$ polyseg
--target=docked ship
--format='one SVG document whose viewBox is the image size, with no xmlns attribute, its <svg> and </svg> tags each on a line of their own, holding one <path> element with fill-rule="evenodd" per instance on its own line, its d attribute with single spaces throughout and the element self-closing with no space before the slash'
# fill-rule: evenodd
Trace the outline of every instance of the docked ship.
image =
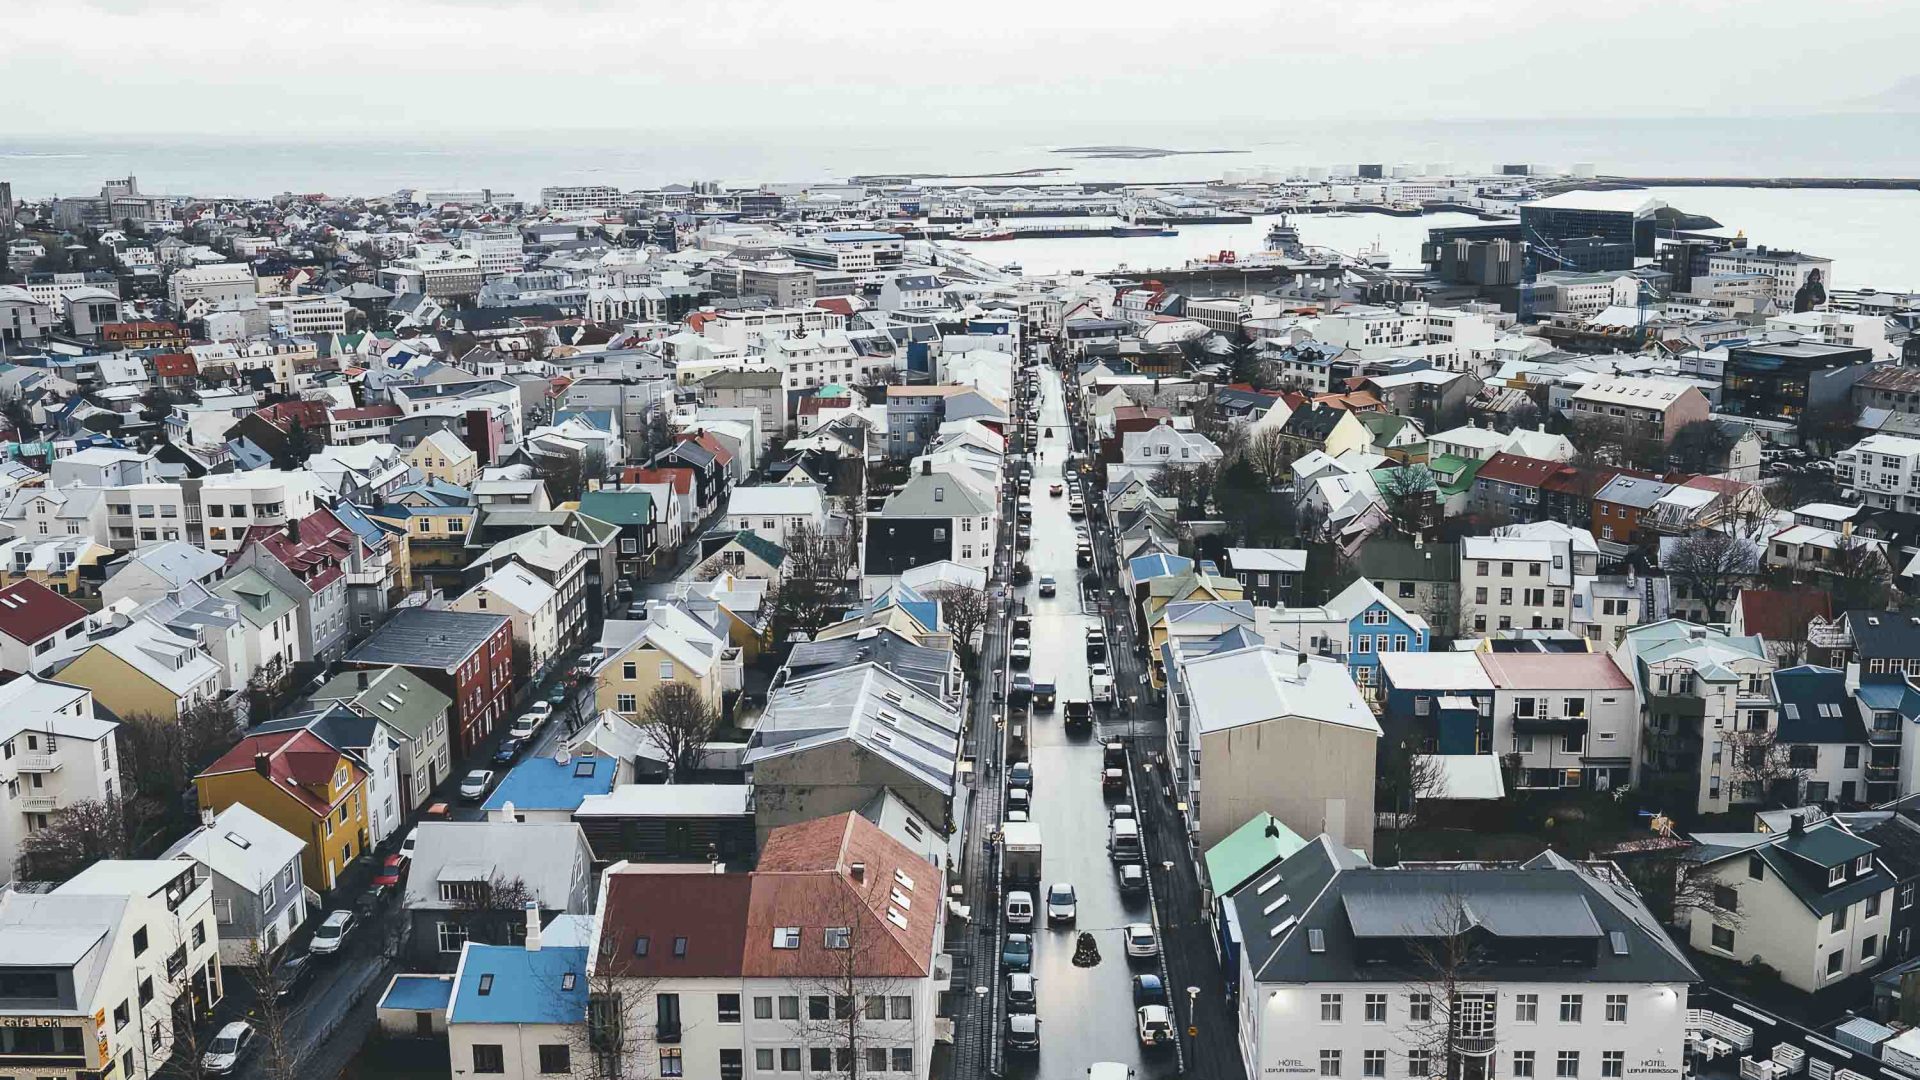
<svg viewBox="0 0 1920 1080">
<path fill-rule="evenodd" d="M 1288 259 L 1305 259 L 1306 251 L 1297 228 L 1284 215 L 1269 230 L 1266 237 L 1266 250 L 1276 253 Z"/>
<path fill-rule="evenodd" d="M 1359 252 L 1358 259 L 1366 265 L 1375 269 L 1388 269 L 1392 264 L 1392 256 L 1383 246 L 1377 237 L 1374 242 Z"/>
<path fill-rule="evenodd" d="M 1015 238 L 1015 233 L 1012 229 L 1001 226 L 997 221 L 989 224 L 971 226 L 961 229 L 953 235 L 955 239 L 965 241 L 991 241 L 1010 240 Z"/>
</svg>

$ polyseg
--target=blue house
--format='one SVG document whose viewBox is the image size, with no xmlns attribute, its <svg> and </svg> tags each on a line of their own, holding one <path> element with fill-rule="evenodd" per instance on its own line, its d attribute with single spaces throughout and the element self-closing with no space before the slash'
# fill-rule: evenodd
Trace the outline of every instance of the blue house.
<svg viewBox="0 0 1920 1080">
<path fill-rule="evenodd" d="M 618 763 L 608 757 L 593 755 L 574 756 L 563 753 L 553 758 L 531 758 L 515 766 L 501 780 L 484 804 L 487 819 L 569 823 L 585 796 L 610 794 L 617 782 Z"/>
<path fill-rule="evenodd" d="M 1403 608 L 1366 579 L 1362 577 L 1323 606 L 1278 608 L 1272 619 L 1273 643 L 1344 660 L 1355 681 L 1369 698 L 1377 697 L 1380 680 L 1379 656 L 1387 653 L 1426 653 L 1430 646 L 1430 629 L 1425 619 Z"/>
<path fill-rule="evenodd" d="M 1494 685 L 1477 652 L 1410 653 L 1378 655 L 1383 732 L 1395 743 L 1406 742 L 1420 752 L 1448 755 L 1492 754 Z"/>
<path fill-rule="evenodd" d="M 588 1003 L 587 948 L 573 945 L 541 947 L 538 924 L 530 926 L 526 945 L 492 945 L 467 942 L 462 948 L 445 1021 L 455 1074 L 507 1073 L 512 1062 L 515 1075 L 538 1074 L 573 1073 L 575 1048 L 568 1034 L 584 1021 Z M 589 1067 L 583 1052 L 579 1067 Z"/>
</svg>

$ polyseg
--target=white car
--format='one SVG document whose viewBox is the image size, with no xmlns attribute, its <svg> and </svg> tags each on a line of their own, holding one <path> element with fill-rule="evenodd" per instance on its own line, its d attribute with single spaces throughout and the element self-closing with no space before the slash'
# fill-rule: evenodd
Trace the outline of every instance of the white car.
<svg viewBox="0 0 1920 1080">
<path fill-rule="evenodd" d="M 202 1058 L 201 1071 L 211 1074 L 222 1075 L 232 1072 L 239 1064 L 242 1058 L 252 1047 L 254 1032 L 250 1025 L 243 1021 L 234 1021 L 223 1026 L 212 1040 Z"/>
<path fill-rule="evenodd" d="M 517 717 L 508 732 L 508 737 L 520 739 L 529 739 L 538 732 L 543 718 L 529 713 Z"/>
<path fill-rule="evenodd" d="M 1019 638 L 1014 640 L 1009 650 L 1009 658 L 1012 663 L 1018 666 L 1025 666 L 1031 662 L 1032 654 L 1029 639 Z"/>
<path fill-rule="evenodd" d="M 414 826 L 407 834 L 399 850 L 402 855 L 411 858 L 417 843 L 419 832 L 418 826 Z"/>
<path fill-rule="evenodd" d="M 543 722 L 550 717 L 554 707 L 551 702 L 542 700 L 533 702 L 528 708 L 526 715 L 534 717 L 539 721 Z"/>
<path fill-rule="evenodd" d="M 309 952 L 318 955 L 328 955 L 338 952 L 355 924 L 353 912 L 345 910 L 334 910 L 329 912 L 315 931 L 309 946 Z"/>
<path fill-rule="evenodd" d="M 1153 927 L 1146 923 L 1133 923 L 1125 926 L 1123 933 L 1126 953 L 1130 958 L 1151 958 L 1158 955 L 1159 947 Z"/>
<path fill-rule="evenodd" d="M 1077 913 L 1077 896 L 1074 888 L 1070 883 L 1058 882 L 1049 887 L 1046 897 L 1046 909 L 1048 923 L 1072 923 L 1076 921 Z"/>
<path fill-rule="evenodd" d="M 1146 1005 L 1138 1008 L 1137 1013 L 1138 1035 L 1142 1046 L 1151 1047 L 1171 1043 L 1174 1036 L 1170 1011 L 1165 1005 Z"/>
<path fill-rule="evenodd" d="M 462 779 L 459 789 L 460 798 L 470 801 L 477 801 L 484 797 L 493 784 L 494 774 L 491 770 L 472 770 Z"/>
</svg>

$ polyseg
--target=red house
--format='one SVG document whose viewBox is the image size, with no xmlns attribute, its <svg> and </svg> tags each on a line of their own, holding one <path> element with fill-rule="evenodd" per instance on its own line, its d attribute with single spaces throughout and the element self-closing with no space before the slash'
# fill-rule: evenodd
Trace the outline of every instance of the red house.
<svg viewBox="0 0 1920 1080">
<path fill-rule="evenodd" d="M 406 667 L 453 700 L 450 746 L 456 759 L 470 754 L 506 719 L 512 702 L 513 684 L 511 621 L 504 616 L 409 607 L 397 612 L 345 657 L 348 664 L 367 668 Z"/>
</svg>

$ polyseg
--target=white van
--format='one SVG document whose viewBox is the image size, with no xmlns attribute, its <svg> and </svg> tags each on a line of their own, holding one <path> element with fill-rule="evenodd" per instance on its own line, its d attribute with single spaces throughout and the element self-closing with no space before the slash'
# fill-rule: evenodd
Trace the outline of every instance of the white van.
<svg viewBox="0 0 1920 1080">
<path fill-rule="evenodd" d="M 1009 925 L 1018 926 L 1031 926 L 1034 918 L 1034 905 L 1032 893 L 1024 890 L 1016 890 L 1008 893 L 1006 912 L 1006 920 Z"/>
<path fill-rule="evenodd" d="M 1110 859 L 1115 862 L 1136 862 L 1142 859 L 1141 839 L 1138 820 L 1131 818 L 1116 818 L 1110 822 L 1108 847 Z"/>
</svg>

